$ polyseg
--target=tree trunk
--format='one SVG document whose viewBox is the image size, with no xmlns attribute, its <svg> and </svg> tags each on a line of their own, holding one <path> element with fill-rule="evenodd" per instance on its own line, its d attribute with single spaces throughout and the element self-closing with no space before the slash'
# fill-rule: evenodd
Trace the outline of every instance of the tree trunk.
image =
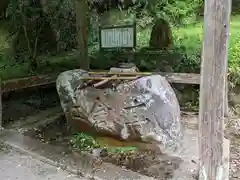
<svg viewBox="0 0 240 180">
<path fill-rule="evenodd" d="M 6 13 L 10 0 L 1 0 L 0 5 L 0 18 L 1 18 L 5 19 L 6 17 Z"/>
<path fill-rule="evenodd" d="M 1 129 L 3 124 L 2 121 L 3 114 L 2 107 L 2 79 L 0 79 L 0 131 Z"/>
<path fill-rule="evenodd" d="M 88 5 L 86 0 L 75 0 L 76 4 L 76 21 L 77 35 L 77 39 L 79 50 L 79 56 L 80 68 L 86 70 L 88 70 L 90 64 L 88 56 Z"/>
</svg>

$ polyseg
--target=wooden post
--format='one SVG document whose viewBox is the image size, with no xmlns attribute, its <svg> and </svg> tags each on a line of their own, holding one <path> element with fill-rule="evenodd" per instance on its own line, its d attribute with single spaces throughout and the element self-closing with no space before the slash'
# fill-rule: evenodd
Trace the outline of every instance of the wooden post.
<svg viewBox="0 0 240 180">
<path fill-rule="evenodd" d="M 224 139 L 224 103 L 226 95 L 226 88 L 227 66 L 228 44 L 229 27 L 231 7 L 231 0 L 205 0 L 204 21 L 204 38 L 202 54 L 201 79 L 200 90 L 200 99 L 199 122 L 199 171 L 199 180 L 228 180 L 229 162 L 229 141 Z"/>
</svg>

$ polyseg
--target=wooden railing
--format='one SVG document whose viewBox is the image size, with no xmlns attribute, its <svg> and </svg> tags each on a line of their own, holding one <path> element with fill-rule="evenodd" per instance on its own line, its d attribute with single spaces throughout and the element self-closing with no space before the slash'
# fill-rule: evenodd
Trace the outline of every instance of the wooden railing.
<svg viewBox="0 0 240 180">
<path fill-rule="evenodd" d="M 46 75 L 34 76 L 22 78 L 16 79 L 7 80 L 2 82 L 2 93 L 18 90 L 32 87 L 36 87 L 41 86 L 53 84 L 56 82 L 57 74 L 52 74 L 54 75 Z"/>
<path fill-rule="evenodd" d="M 57 79 L 58 74 L 53 74 L 49 75 L 46 75 L 34 76 L 16 79 L 8 80 L 2 82 L 2 93 L 18 90 L 27 88 L 34 87 L 43 86 L 53 84 L 56 82 L 56 77 Z M 159 74 L 165 77 L 171 83 L 193 84 L 199 84 L 200 82 L 200 76 L 199 74 L 187 73 L 169 73 L 157 72 L 153 74 Z"/>
</svg>

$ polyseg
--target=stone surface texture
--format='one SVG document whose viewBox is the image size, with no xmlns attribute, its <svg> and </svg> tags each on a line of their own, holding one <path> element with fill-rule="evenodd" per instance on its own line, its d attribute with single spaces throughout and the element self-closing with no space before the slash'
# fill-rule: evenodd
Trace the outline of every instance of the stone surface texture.
<svg viewBox="0 0 240 180">
<path fill-rule="evenodd" d="M 125 140 L 140 139 L 147 142 L 153 142 L 159 144 L 161 151 L 167 153 L 176 152 L 181 144 L 182 136 L 182 130 L 180 118 L 180 109 L 178 101 L 172 88 L 165 78 L 159 75 L 143 76 L 130 81 L 115 82 L 115 88 L 105 88 L 99 89 L 91 87 L 79 88 L 84 85 L 85 81 L 80 78 L 89 76 L 88 72 L 78 69 L 74 70 L 66 71 L 60 74 L 56 82 L 57 89 L 64 112 L 75 121 L 79 121 L 89 125 L 98 132 L 115 136 Z"/>
</svg>

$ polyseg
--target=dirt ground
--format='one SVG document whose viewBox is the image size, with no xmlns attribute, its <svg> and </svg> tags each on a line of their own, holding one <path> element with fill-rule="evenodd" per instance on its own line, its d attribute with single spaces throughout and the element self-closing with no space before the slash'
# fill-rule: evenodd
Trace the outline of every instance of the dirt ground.
<svg viewBox="0 0 240 180">
<path fill-rule="evenodd" d="M 239 180 L 240 178 L 240 137 L 233 137 L 231 138 L 230 153 L 231 151 L 230 158 L 230 174 L 231 180 Z"/>
<path fill-rule="evenodd" d="M 178 168 L 182 160 L 176 157 L 164 156 L 159 155 L 153 152 L 147 151 L 136 152 L 132 151 L 134 152 L 116 154 L 110 153 L 106 156 L 101 159 L 105 162 L 109 162 L 122 167 L 151 177 L 168 179 L 172 177 L 173 172 Z M 70 143 L 71 135 L 67 131 L 67 127 L 64 119 L 60 119 L 45 126 L 34 129 L 29 130 L 24 133 L 26 135 L 37 139 L 42 142 L 65 147 L 67 153 L 72 147 Z"/>
<path fill-rule="evenodd" d="M 153 177 L 167 179 L 171 178 L 173 171 L 178 168 L 179 164 L 181 163 L 181 159 L 173 157 L 160 157 L 159 155 L 152 152 L 133 152 L 125 154 L 110 154 L 102 159 L 106 162 L 109 162 L 142 174 Z M 12 95 L 9 99 L 5 99 L 3 103 L 4 109 L 4 119 L 5 125 L 9 128 L 11 128 L 11 124 L 14 124 L 14 121 L 19 118 L 24 119 L 25 116 L 33 115 L 38 113 L 41 111 L 52 107 L 59 106 L 59 101 L 57 96 L 55 92 L 40 92 L 33 91 L 28 93 L 28 98 L 25 96 L 20 96 L 16 94 L 12 94 Z M 71 135 L 68 133 L 66 123 L 64 118 L 61 118 L 56 121 L 40 127 L 28 130 L 25 135 L 35 138 L 42 142 L 65 147 L 67 151 L 72 148 L 70 142 Z M 231 135 L 231 154 L 230 158 L 231 162 L 230 167 L 230 172 L 231 180 L 235 180 L 240 179 L 240 137 L 238 136 Z"/>
<path fill-rule="evenodd" d="M 40 89 L 34 88 L 30 88 L 32 89 L 24 89 L 18 92 L 12 92 L 4 94 L 3 95 L 3 124 L 8 124 L 25 117 L 29 116 L 34 115 L 45 109 L 57 106 L 59 106 L 59 101 L 58 96 L 55 89 L 51 88 Z"/>
</svg>

